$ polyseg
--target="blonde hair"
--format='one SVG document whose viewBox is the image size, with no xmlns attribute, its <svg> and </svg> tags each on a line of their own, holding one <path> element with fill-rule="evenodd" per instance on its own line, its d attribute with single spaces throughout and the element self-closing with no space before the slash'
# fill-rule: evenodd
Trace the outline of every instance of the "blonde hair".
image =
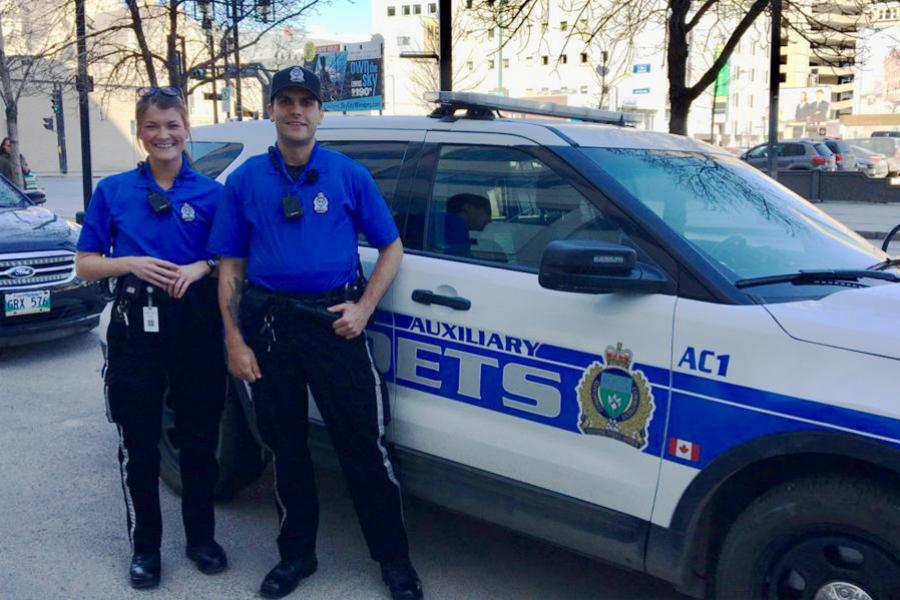
<svg viewBox="0 0 900 600">
<path fill-rule="evenodd" d="M 138 131 L 141 128 L 143 119 L 147 110 L 151 106 L 155 106 L 161 110 L 174 109 L 178 112 L 182 119 L 186 129 L 190 128 L 188 112 L 184 102 L 180 96 L 169 96 L 161 93 L 157 93 L 152 95 L 139 98 L 136 104 L 135 114 Z"/>
</svg>

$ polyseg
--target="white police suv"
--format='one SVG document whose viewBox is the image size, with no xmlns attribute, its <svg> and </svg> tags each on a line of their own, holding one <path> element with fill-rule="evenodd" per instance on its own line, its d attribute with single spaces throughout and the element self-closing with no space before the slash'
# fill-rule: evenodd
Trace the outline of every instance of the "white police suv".
<svg viewBox="0 0 900 600">
<path fill-rule="evenodd" d="M 365 164 L 373 174 L 400 227 L 406 252 L 400 272 L 368 332 L 392 396 L 389 435 L 405 490 L 456 510 L 673 582 L 686 593 L 720 597 L 900 599 L 900 391 L 900 271 L 888 256 L 787 189 L 723 151 L 687 138 L 632 129 L 626 116 L 470 94 L 439 93 L 431 117 L 326 117 L 317 134 L 322 143 Z M 192 137 L 196 166 L 221 181 L 248 156 L 264 152 L 276 135 L 270 122 L 256 121 L 196 128 Z M 239 409 L 230 409 L 223 435 L 223 486 L 234 490 L 257 476 L 263 464 Z M 563 118 L 503 119 L 503 110 Z M 371 270 L 377 251 L 363 246 L 362 261 Z M 235 402 L 249 402 L 241 386 L 232 386 Z M 177 485 L 177 468 L 165 475 Z"/>
</svg>

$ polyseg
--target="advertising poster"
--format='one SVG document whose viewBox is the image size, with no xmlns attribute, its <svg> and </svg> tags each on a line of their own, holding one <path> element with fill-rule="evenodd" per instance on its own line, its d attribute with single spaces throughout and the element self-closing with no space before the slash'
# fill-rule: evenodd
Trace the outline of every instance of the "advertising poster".
<svg viewBox="0 0 900 600">
<path fill-rule="evenodd" d="M 861 30 L 857 43 L 857 58 L 854 77 L 854 114 L 883 114 L 900 113 L 900 25 L 880 30 L 870 29 Z"/>
<path fill-rule="evenodd" d="M 342 112 L 365 110 L 380 110 L 384 107 L 383 84 L 382 40 L 378 38 L 368 42 L 347 44 L 342 51 L 339 47 L 318 48 L 315 57 L 306 66 L 318 75 L 321 82 L 324 108 L 329 111 Z"/>
<path fill-rule="evenodd" d="M 818 86 L 814 87 L 794 88 L 781 88 L 779 95 L 779 123 L 812 124 L 822 123 L 830 119 L 830 100 L 832 92 L 830 86 Z"/>
</svg>

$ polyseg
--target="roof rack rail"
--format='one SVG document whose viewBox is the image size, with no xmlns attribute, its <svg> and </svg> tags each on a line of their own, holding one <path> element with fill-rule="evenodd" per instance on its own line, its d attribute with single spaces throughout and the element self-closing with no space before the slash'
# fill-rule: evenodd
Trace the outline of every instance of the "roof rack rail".
<svg viewBox="0 0 900 600">
<path fill-rule="evenodd" d="M 436 118 L 454 118 L 457 110 L 467 110 L 467 118 L 482 119 L 494 119 L 493 113 L 501 111 L 566 119 L 575 119 L 588 122 L 627 126 L 636 125 L 639 121 L 638 117 L 627 113 L 595 109 L 586 107 L 568 106 L 545 102 L 526 100 L 488 94 L 465 92 L 433 91 L 424 93 L 423 100 L 440 105 L 428 116 Z"/>
</svg>

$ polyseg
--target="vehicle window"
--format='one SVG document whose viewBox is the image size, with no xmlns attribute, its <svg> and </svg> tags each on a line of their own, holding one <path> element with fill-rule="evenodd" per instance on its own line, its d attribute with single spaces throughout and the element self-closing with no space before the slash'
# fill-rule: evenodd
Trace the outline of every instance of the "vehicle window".
<svg viewBox="0 0 900 600">
<path fill-rule="evenodd" d="M 22 195 L 17 192 L 13 186 L 4 179 L 0 178 L 0 208 L 20 207 L 24 205 Z"/>
<path fill-rule="evenodd" d="M 427 219 L 425 249 L 437 253 L 505 264 L 537 270 L 544 250 L 550 241 L 562 239 L 587 239 L 621 243 L 624 235 L 616 224 L 607 219 L 578 191 L 545 164 L 521 149 L 506 147 L 445 145 L 441 149 L 437 164 Z"/>
<path fill-rule="evenodd" d="M 791 143 L 787 143 L 782 145 L 783 150 L 781 155 L 786 156 L 804 156 L 806 153 L 806 149 L 803 144 Z"/>
<path fill-rule="evenodd" d="M 883 259 L 887 256 L 853 232 L 804 200 L 743 162 L 726 156 L 709 156 L 693 152 L 598 148 L 582 148 L 607 174 L 637 200 L 655 213 L 667 226 L 694 246 L 726 277 L 734 281 L 738 279 L 822 269 L 863 269 Z"/>
<path fill-rule="evenodd" d="M 747 158 L 763 158 L 768 156 L 768 145 L 760 145 L 750 150 L 747 154 Z"/>
<path fill-rule="evenodd" d="M 820 156 L 830 157 L 834 155 L 830 148 L 824 144 L 818 143 L 813 145 Z"/>
<path fill-rule="evenodd" d="M 240 154 L 243 148 L 243 144 L 231 142 L 190 141 L 188 145 L 188 152 L 192 159 L 192 165 L 198 171 L 214 179 L 218 177 Z"/>
<path fill-rule="evenodd" d="M 372 175 L 386 201 L 391 204 L 396 189 L 399 172 L 408 144 L 403 142 L 356 141 L 335 142 L 322 142 L 322 145 L 342 153 L 366 166 Z"/>
</svg>

